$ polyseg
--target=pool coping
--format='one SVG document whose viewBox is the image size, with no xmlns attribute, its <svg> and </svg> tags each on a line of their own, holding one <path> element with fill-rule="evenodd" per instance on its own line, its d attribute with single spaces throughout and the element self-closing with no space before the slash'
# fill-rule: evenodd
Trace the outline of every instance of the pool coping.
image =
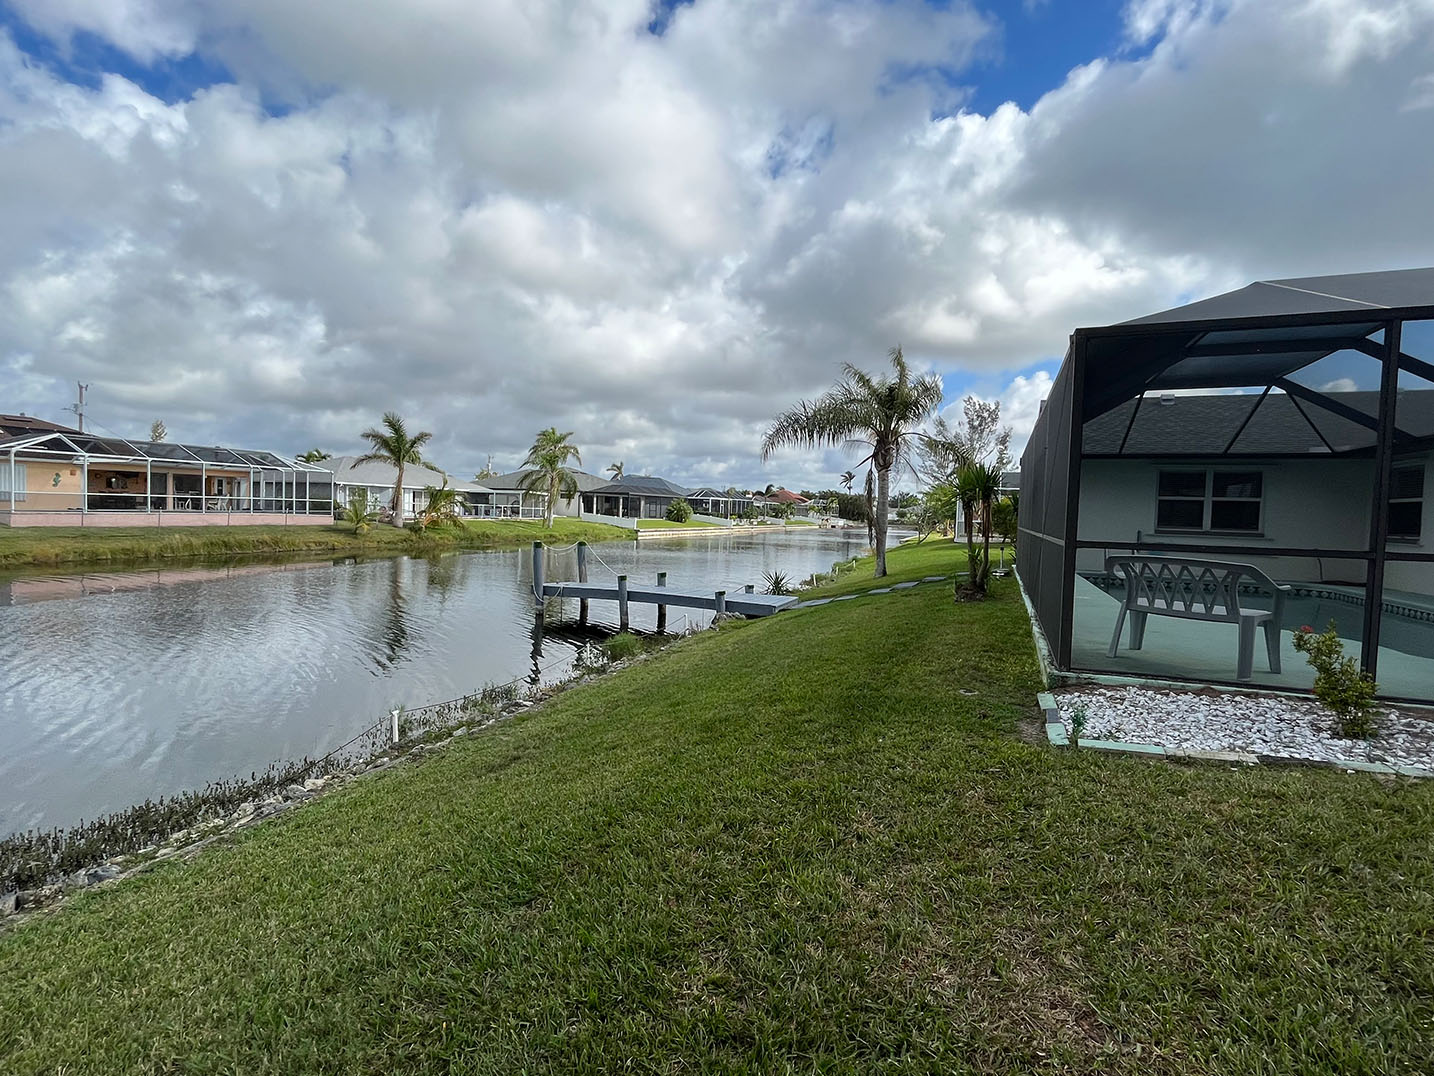
<svg viewBox="0 0 1434 1076">
<path fill-rule="evenodd" d="M 1307 766 L 1367 773 L 1384 776 L 1423 779 L 1434 779 L 1434 770 L 1411 766 L 1397 766 L 1383 763 L 1313 759 L 1238 751 L 1217 751 L 1171 748 L 1164 745 L 1088 739 L 1081 738 L 1073 746 L 1069 734 L 1060 718 L 1059 708 L 1051 691 L 1037 693 L 1037 703 L 1042 711 L 1047 739 L 1052 747 L 1107 752 L 1126 756 L 1210 763 L 1277 766 Z"/>
</svg>

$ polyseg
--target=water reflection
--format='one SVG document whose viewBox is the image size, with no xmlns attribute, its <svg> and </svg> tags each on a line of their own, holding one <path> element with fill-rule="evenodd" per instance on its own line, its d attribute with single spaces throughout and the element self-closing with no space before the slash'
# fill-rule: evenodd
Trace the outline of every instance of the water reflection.
<svg viewBox="0 0 1434 1076">
<path fill-rule="evenodd" d="M 5 576 L 0 585 L 0 832 L 74 821 L 155 797 L 337 747 L 393 707 L 433 702 L 520 677 L 533 685 L 562 676 L 590 634 L 569 624 L 578 614 L 578 602 L 549 603 L 546 633 L 534 631 L 530 554 L 517 551 L 452 554 L 430 560 L 408 558 L 195 566 L 157 571 Z M 798 579 L 859 551 L 864 533 L 808 533 L 724 536 L 593 546 L 592 579 L 620 571 L 645 582 L 666 570 L 674 587 L 735 590 L 774 569 Z M 593 600 L 588 621 L 594 634 L 616 629 L 616 603 Z M 550 558 L 549 579 L 576 578 L 575 554 L 570 550 Z M 655 607 L 632 606 L 633 629 L 655 629 Z M 668 624 L 673 632 L 707 617 L 689 611 Z"/>
</svg>

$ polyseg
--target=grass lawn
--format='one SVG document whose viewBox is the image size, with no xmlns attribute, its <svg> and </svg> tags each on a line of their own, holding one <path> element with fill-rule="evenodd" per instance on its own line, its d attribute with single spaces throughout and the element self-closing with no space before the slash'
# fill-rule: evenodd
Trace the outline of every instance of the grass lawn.
<svg viewBox="0 0 1434 1076">
<path fill-rule="evenodd" d="M 663 519 L 637 519 L 636 524 L 638 529 L 675 529 L 698 528 L 714 528 L 720 525 L 703 521 L 691 520 L 684 522 L 675 522 Z"/>
<path fill-rule="evenodd" d="M 557 516 L 550 532 L 540 520 L 467 520 L 462 528 L 417 536 L 401 528 L 375 524 L 366 536 L 356 536 L 348 525 L 235 526 L 152 528 L 0 528 L 0 568 L 12 567 L 148 561 L 187 556 L 218 556 L 253 553 L 301 552 L 366 554 L 415 553 L 457 548 L 496 548 L 520 546 L 538 539 L 564 543 L 580 540 L 601 541 L 631 537 L 632 532 L 606 525 Z"/>
<path fill-rule="evenodd" d="M 837 578 L 801 592 L 803 599 L 828 597 L 857 592 L 937 575 L 946 575 L 967 570 L 965 542 L 954 543 L 948 538 L 932 536 L 920 543 L 907 543 L 888 550 L 888 574 L 880 580 L 874 580 L 875 557 L 869 556 L 858 558 L 853 569 L 843 568 Z M 1000 567 L 1000 545 L 992 545 L 991 549 L 992 567 Z M 1007 547 L 1007 566 L 1013 564 L 1014 547 Z"/>
<path fill-rule="evenodd" d="M 0 1072 L 662 1073 L 1384 1073 L 1425 1071 L 1434 1046 L 1434 786 L 1323 770 L 1178 766 L 1051 749 L 1016 735 L 1035 714 L 1036 670 L 1024 611 L 1009 579 L 988 603 L 955 606 L 944 586 L 803 610 L 705 633 L 625 672 L 560 696 L 528 717 L 461 740 L 441 754 L 360 782 L 184 864 L 171 864 L 0 934 Z M 931 546 L 892 552 L 897 571 L 930 571 Z"/>
</svg>

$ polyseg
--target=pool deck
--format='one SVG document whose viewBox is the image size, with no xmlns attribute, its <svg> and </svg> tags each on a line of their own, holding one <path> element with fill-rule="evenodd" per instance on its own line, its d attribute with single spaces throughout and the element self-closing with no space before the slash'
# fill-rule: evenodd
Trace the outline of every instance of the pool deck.
<svg viewBox="0 0 1434 1076">
<path fill-rule="evenodd" d="M 1106 653 L 1119 608 L 1119 600 L 1081 576 L 1076 577 L 1072 657 L 1073 669 L 1113 675 L 1155 679 L 1235 681 L 1237 632 L 1235 624 L 1211 623 L 1158 616 L 1149 617 L 1142 651 L 1127 649 L 1128 629 L 1123 633 L 1117 657 L 1109 658 Z M 1381 694 L 1410 698 L 1428 698 L 1434 681 L 1434 660 L 1381 646 L 1379 650 L 1378 678 Z M 1281 632 L 1281 674 L 1271 674 L 1265 664 L 1263 640 L 1257 640 L 1253 679 L 1244 683 L 1251 687 L 1310 690 L 1314 677 L 1304 655 L 1293 649 L 1293 631 Z M 1345 642 L 1347 652 L 1358 658 L 1358 643 Z"/>
</svg>

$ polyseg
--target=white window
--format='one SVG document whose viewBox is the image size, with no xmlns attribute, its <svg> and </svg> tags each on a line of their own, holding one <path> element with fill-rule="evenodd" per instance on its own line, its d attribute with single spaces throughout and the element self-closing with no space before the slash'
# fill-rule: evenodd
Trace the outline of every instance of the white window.
<svg viewBox="0 0 1434 1076">
<path fill-rule="evenodd" d="M 11 461 L 7 458 L 0 458 L 0 500 L 8 502 L 26 500 L 27 478 L 27 472 L 26 465 L 18 462 L 14 464 L 14 490 L 11 489 L 12 473 Z"/>
<path fill-rule="evenodd" d="M 1406 541 L 1417 541 L 1421 538 L 1425 477 L 1425 465 L 1421 463 L 1409 464 L 1396 464 L 1391 472 L 1388 525 L 1389 538 Z"/>
<path fill-rule="evenodd" d="M 1244 471 L 1204 469 L 1160 471 L 1158 477 L 1156 531 L 1181 531 L 1259 533 L 1261 529 L 1263 477 L 1260 471 Z"/>
</svg>

